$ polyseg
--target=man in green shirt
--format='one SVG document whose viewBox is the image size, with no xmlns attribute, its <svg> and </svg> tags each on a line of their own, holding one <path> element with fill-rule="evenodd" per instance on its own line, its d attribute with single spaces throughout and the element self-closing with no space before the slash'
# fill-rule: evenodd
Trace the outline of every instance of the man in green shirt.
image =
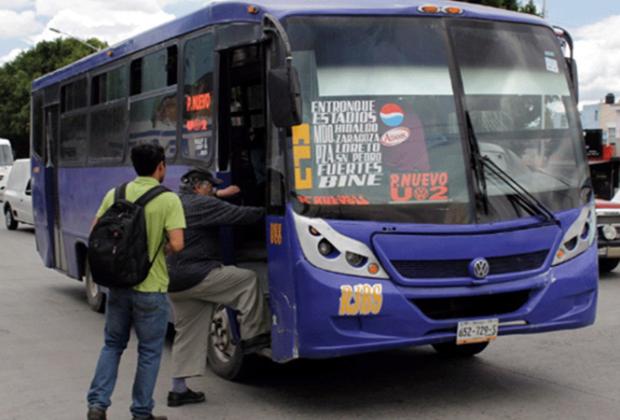
<svg viewBox="0 0 620 420">
<path fill-rule="evenodd" d="M 139 359 L 133 387 L 131 411 L 134 419 L 145 419 L 166 420 L 163 416 L 153 416 L 154 401 L 152 397 L 159 369 L 169 316 L 169 307 L 166 295 L 169 281 L 164 253 L 175 253 L 183 250 L 184 242 L 185 217 L 179 197 L 170 191 L 156 197 L 145 206 L 145 213 L 149 259 L 153 262 L 150 272 L 144 281 L 131 289 L 120 289 L 110 288 L 107 295 L 105 341 L 88 394 L 88 420 L 105 420 L 116 380 L 120 359 L 129 339 L 131 327 L 135 329 L 138 340 Z M 126 199 L 132 202 L 162 182 L 166 173 L 165 153 L 161 146 L 142 144 L 131 149 L 131 158 L 138 177 L 126 187 Z M 105 197 L 96 215 L 95 224 L 114 202 L 114 190 L 110 190 Z M 159 246 L 167 239 L 166 247 Z"/>
</svg>

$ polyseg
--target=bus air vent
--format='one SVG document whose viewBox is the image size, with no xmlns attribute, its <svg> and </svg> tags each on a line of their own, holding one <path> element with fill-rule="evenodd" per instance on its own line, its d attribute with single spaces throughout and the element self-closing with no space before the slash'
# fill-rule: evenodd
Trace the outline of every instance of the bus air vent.
<svg viewBox="0 0 620 420">
<path fill-rule="evenodd" d="M 488 295 L 461 297 L 422 299 L 412 299 L 411 302 L 430 319 L 439 320 L 481 317 L 490 317 L 510 313 L 518 310 L 528 301 L 530 294 L 529 290 Z"/>
<path fill-rule="evenodd" d="M 452 260 L 392 260 L 391 263 L 399 274 L 406 278 L 415 279 L 432 279 L 447 278 L 470 277 L 468 267 L 472 259 Z M 489 275 L 495 275 L 522 272 L 539 269 L 543 264 L 550 250 L 543 250 L 530 253 L 498 257 L 491 257 L 487 258 L 490 265 L 490 270 Z"/>
</svg>

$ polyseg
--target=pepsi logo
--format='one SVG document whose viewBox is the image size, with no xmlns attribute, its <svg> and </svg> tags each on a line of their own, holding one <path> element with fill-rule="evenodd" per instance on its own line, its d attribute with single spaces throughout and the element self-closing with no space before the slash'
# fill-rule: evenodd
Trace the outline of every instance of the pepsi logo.
<svg viewBox="0 0 620 420">
<path fill-rule="evenodd" d="M 383 146 L 389 147 L 393 147 L 398 145 L 402 143 L 407 140 L 410 136 L 410 130 L 404 127 L 400 127 L 392 129 L 387 132 L 381 137 L 380 142 Z"/>
<path fill-rule="evenodd" d="M 396 127 L 402 124 L 404 120 L 405 115 L 402 109 L 399 105 L 392 103 L 388 103 L 383 106 L 380 111 L 380 117 L 384 124 L 391 127 Z"/>
</svg>

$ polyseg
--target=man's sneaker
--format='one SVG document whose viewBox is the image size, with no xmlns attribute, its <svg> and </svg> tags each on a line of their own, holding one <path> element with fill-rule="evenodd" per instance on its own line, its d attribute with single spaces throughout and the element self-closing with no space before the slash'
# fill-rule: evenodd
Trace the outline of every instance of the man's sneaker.
<svg viewBox="0 0 620 420">
<path fill-rule="evenodd" d="M 105 420 L 107 419 L 105 410 L 97 407 L 90 407 L 88 410 L 87 416 L 87 420 Z"/>
<path fill-rule="evenodd" d="M 150 416 L 146 417 L 139 417 L 133 416 L 132 419 L 135 420 L 168 420 L 167 416 L 155 416 L 151 414 Z"/>
<path fill-rule="evenodd" d="M 194 392 L 188 388 L 187 391 L 180 393 L 170 391 L 168 395 L 167 403 L 169 407 L 174 407 L 181 406 L 187 404 L 191 404 L 204 402 L 206 400 L 204 392 Z"/>
<path fill-rule="evenodd" d="M 249 354 L 256 353 L 265 348 L 269 347 L 271 342 L 271 337 L 270 333 L 264 333 L 246 340 L 241 340 L 241 347 L 244 354 Z"/>
</svg>

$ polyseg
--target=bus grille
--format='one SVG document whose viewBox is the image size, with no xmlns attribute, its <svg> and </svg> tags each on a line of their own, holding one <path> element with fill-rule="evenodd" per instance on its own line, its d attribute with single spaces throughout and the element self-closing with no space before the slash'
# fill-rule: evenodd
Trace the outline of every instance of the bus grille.
<svg viewBox="0 0 620 420">
<path fill-rule="evenodd" d="M 423 279 L 463 277 L 470 277 L 468 267 L 472 260 L 471 258 L 466 260 L 391 260 L 392 264 L 399 274 L 406 278 L 416 279 Z M 490 265 L 490 270 L 489 275 L 495 275 L 520 272 L 538 269 L 542 266 L 548 254 L 548 250 L 537 251 L 537 252 L 507 256 L 486 258 Z"/>
<path fill-rule="evenodd" d="M 510 313 L 518 310 L 528 301 L 530 294 L 529 290 L 489 295 L 445 298 L 425 299 L 412 299 L 411 302 L 423 312 L 428 318 L 436 320 L 443 320 L 455 318 L 466 318 L 488 316 L 493 316 Z"/>
</svg>

